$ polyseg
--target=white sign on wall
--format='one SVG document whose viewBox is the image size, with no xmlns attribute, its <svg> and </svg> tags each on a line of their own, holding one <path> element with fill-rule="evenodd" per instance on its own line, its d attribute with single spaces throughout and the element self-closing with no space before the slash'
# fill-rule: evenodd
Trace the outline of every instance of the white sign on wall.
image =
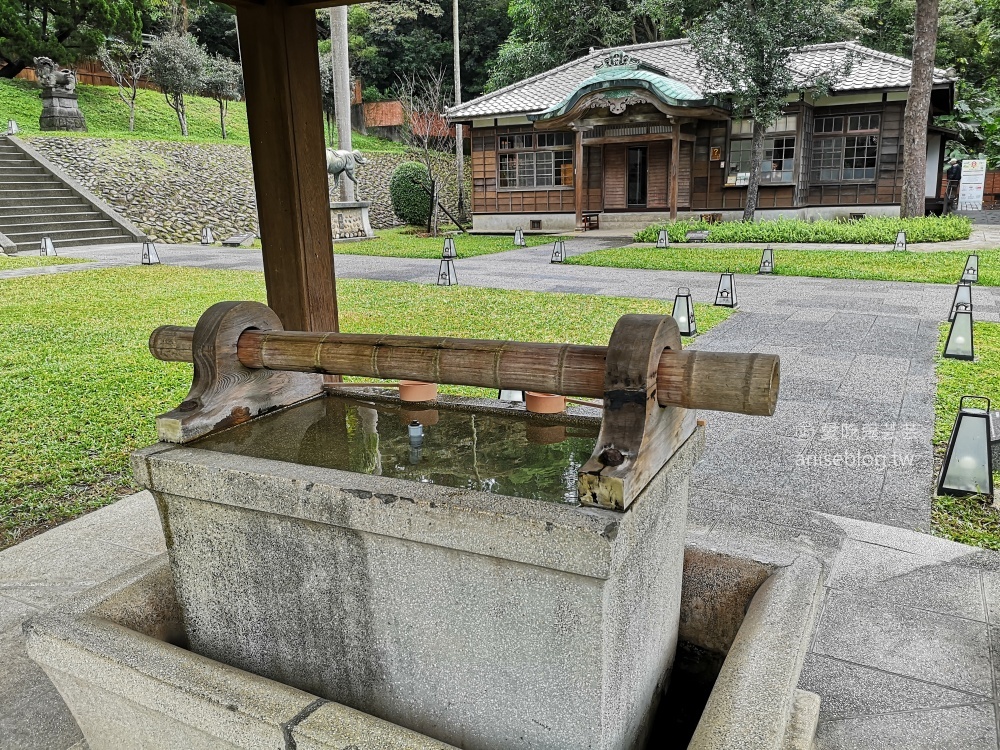
<svg viewBox="0 0 1000 750">
<path fill-rule="evenodd" d="M 958 200 L 958 210 L 964 210 L 975 211 L 982 210 L 982 205 L 986 171 L 986 160 L 963 160 Z"/>
</svg>

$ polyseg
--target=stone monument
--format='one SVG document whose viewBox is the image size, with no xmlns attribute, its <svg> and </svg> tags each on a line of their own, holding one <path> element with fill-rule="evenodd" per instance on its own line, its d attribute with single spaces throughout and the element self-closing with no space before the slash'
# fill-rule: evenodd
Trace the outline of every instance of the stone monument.
<svg viewBox="0 0 1000 750">
<path fill-rule="evenodd" d="M 75 91 L 76 81 L 75 74 L 68 69 L 58 70 L 54 62 L 48 57 L 37 57 L 34 61 L 37 78 L 42 87 L 41 97 L 43 102 L 42 113 L 40 117 L 40 128 L 43 132 L 56 130 L 86 132 L 87 128 L 84 116 L 79 110 Z"/>
<path fill-rule="evenodd" d="M 371 204 L 367 201 L 357 200 L 353 201 L 331 201 L 331 218 L 334 240 L 342 240 L 374 238 L 374 233 L 370 224 L 368 211 Z M 355 174 L 356 166 L 368 163 L 359 150 L 342 150 L 326 149 L 327 170 L 332 179 L 334 190 L 340 192 L 341 175 L 345 175 L 354 185 L 357 191 L 358 184 Z"/>
</svg>

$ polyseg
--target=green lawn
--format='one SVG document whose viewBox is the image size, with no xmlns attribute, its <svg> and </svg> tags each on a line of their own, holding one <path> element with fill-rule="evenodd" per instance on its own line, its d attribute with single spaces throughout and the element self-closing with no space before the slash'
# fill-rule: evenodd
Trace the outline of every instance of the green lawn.
<svg viewBox="0 0 1000 750">
<path fill-rule="evenodd" d="M 775 275 L 955 284 L 960 278 L 968 256 L 967 252 L 873 252 L 804 250 L 775 250 Z M 672 246 L 666 249 L 643 247 L 630 247 L 601 250 L 570 257 L 566 262 L 572 264 L 608 267 L 680 271 L 727 272 L 757 274 L 762 253 L 762 249 L 714 249 Z M 1000 250 L 977 251 L 980 259 L 980 284 L 1000 287 Z"/>
<path fill-rule="evenodd" d="M 957 413 L 961 395 L 976 395 L 990 398 L 994 409 L 1000 408 L 1000 324 L 978 322 L 973 325 L 976 358 L 973 362 L 939 358 L 937 366 L 938 384 L 936 402 L 936 416 L 934 442 L 938 458 L 942 459 Z M 992 506 L 991 499 L 980 496 L 960 497 L 940 496 L 935 498 L 932 513 L 935 533 L 965 543 L 1000 551 L 1000 512 Z M 942 325 L 939 351 L 943 351 L 949 325 Z M 996 489 L 1000 491 L 1000 467 L 994 467 L 997 471 L 994 476 Z"/>
<path fill-rule="evenodd" d="M 22 268 L 82 263 L 87 261 L 80 259 L 55 256 L 45 256 L 21 254 L 14 256 L 10 256 L 0 253 L 0 271 Z"/>
<path fill-rule="evenodd" d="M 377 230 L 375 239 L 362 241 L 340 242 L 335 244 L 335 253 L 342 254 L 414 258 L 441 258 L 444 238 L 421 237 L 414 234 L 414 228 L 397 228 L 385 230 Z M 454 237 L 457 252 L 459 259 L 517 249 L 511 236 L 461 234 Z M 528 247 L 547 245 L 551 246 L 556 237 L 526 236 L 525 240 Z"/>
<path fill-rule="evenodd" d="M 189 135 L 186 139 L 181 136 L 177 117 L 160 92 L 144 89 L 139 91 L 136 109 L 136 131 L 128 131 L 128 109 L 118 96 L 117 87 L 78 85 L 79 107 L 87 120 L 88 132 L 83 134 L 59 133 L 74 136 L 198 142 L 215 142 L 245 145 L 249 144 L 245 102 L 231 102 L 227 119 L 228 140 L 222 141 L 218 104 L 213 100 L 196 96 L 186 96 Z M 14 119 L 25 134 L 38 133 L 41 110 L 40 89 L 34 82 L 0 79 L 0 116 L 5 124 L 7 119 Z M 354 147 L 367 152 L 404 151 L 402 144 L 353 133 Z"/>
<path fill-rule="evenodd" d="M 155 361 L 145 347 L 151 329 L 162 324 L 193 325 L 208 306 L 222 299 L 264 299 L 263 274 L 154 266 L 99 270 L 0 281 L 0 390 L 4 395 L 4 408 L 0 412 L 0 453 L 4 458 L 4 471 L 0 475 L 0 549 L 136 490 L 126 469 L 131 450 L 154 441 L 154 416 L 180 403 L 190 386 L 191 365 Z M 539 293 L 342 279 L 338 283 L 343 331 L 439 335 L 605 344 L 618 317 L 629 312 L 669 314 L 669 304 L 654 300 Z M 705 330 L 726 318 L 731 311 L 699 305 L 699 322 Z"/>
</svg>

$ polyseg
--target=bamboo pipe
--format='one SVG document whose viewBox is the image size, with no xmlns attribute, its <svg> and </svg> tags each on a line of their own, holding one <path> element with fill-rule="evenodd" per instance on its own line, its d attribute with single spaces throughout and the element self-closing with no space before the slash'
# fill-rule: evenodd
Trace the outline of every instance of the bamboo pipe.
<svg viewBox="0 0 1000 750">
<path fill-rule="evenodd" d="M 246 368 L 348 375 L 380 379 L 404 379 L 496 389 L 525 390 L 603 399 L 607 347 L 410 336 L 296 332 L 267 332 L 250 329 L 241 334 L 237 348 L 238 359 Z M 661 355 L 657 375 L 657 401 L 661 405 L 768 416 L 774 413 L 780 382 L 780 361 L 776 355 L 665 350 Z M 165 361 L 192 362 L 194 327 L 163 326 L 153 331 L 148 344 L 153 357 Z"/>
</svg>

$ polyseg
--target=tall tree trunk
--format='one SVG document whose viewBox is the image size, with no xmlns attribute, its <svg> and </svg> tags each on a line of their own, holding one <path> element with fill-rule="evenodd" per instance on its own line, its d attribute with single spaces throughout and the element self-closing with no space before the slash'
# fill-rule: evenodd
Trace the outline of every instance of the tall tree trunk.
<svg viewBox="0 0 1000 750">
<path fill-rule="evenodd" d="M 764 139 L 765 129 L 758 121 L 754 120 L 751 149 L 751 165 L 747 191 L 746 203 L 743 217 L 743 221 L 753 221 L 757 207 L 764 147 Z"/>
<path fill-rule="evenodd" d="M 464 152 L 463 129 L 462 124 L 455 124 L 457 192 L 457 213 L 459 218 L 464 218 L 465 213 L 464 200 Z M 459 8 L 459 0 L 453 0 L 453 21 L 454 85 L 455 92 L 454 99 L 456 106 L 462 103 L 460 59 Z"/>
<path fill-rule="evenodd" d="M 177 112 L 180 124 L 182 136 L 187 137 L 188 135 L 188 125 L 186 119 L 186 111 L 185 102 L 182 94 L 177 97 Z"/>
<path fill-rule="evenodd" d="M 9 61 L 0 68 L 0 78 L 7 79 L 13 79 L 23 70 L 27 67 L 27 61 L 22 59 L 23 60 Z"/>
<path fill-rule="evenodd" d="M 135 99 L 134 97 L 128 102 L 129 110 L 129 131 L 134 133 L 135 127 Z"/>
<path fill-rule="evenodd" d="M 222 138 L 227 140 L 226 120 L 226 115 L 224 105 L 224 100 L 219 100 L 220 114 L 220 122 Z"/>
<path fill-rule="evenodd" d="M 348 151 L 352 150 L 350 74 L 348 52 L 348 17 L 346 4 L 330 8 L 332 72 L 334 87 L 335 113 L 338 137 L 338 149 Z M 353 182 L 346 178 L 341 180 L 340 200 L 353 202 L 356 198 Z"/>
<path fill-rule="evenodd" d="M 905 109 L 902 150 L 903 158 L 903 186 L 900 213 L 904 218 L 924 216 L 925 210 L 925 190 L 927 134 L 938 28 L 938 0 L 917 0 L 913 49 L 912 78 Z"/>
</svg>

